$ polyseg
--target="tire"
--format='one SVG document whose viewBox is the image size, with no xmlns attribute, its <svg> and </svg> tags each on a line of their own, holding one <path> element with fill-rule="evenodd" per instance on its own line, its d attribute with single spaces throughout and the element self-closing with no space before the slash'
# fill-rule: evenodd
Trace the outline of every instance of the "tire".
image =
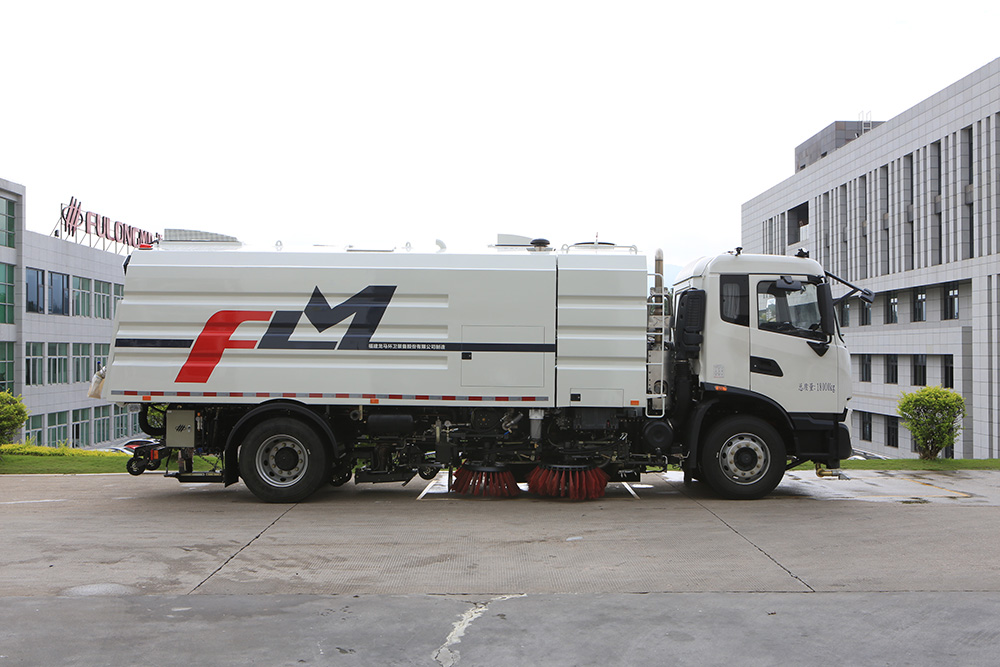
<svg viewBox="0 0 1000 667">
<path fill-rule="evenodd" d="M 784 475 L 786 459 L 786 449 L 780 434 L 769 424 L 758 418 L 745 416 L 734 416 L 724 419 L 710 430 L 702 444 L 700 472 L 703 478 L 719 496 L 730 499 L 757 499 L 765 496 L 774 490 Z"/>
<path fill-rule="evenodd" d="M 329 470 L 327 449 L 319 436 L 309 426 L 293 418 L 282 417 L 269 419 L 255 426 L 246 436 L 239 450 L 239 466 L 241 477 L 246 485 L 261 501 L 278 503 L 290 503 L 299 502 L 310 496 L 326 481 Z"/>
</svg>

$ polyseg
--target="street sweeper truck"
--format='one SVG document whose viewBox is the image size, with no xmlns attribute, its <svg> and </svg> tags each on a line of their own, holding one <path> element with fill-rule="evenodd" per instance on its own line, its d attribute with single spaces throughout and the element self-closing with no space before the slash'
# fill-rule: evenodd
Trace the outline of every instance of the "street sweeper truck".
<svg viewBox="0 0 1000 667">
<path fill-rule="evenodd" d="M 737 251 L 695 261 L 680 272 L 670 290 L 636 248 L 596 242 L 554 247 L 544 240 L 504 237 L 486 253 L 248 249 L 234 239 L 168 231 L 162 242 L 136 250 L 126 263 L 125 290 L 117 311 L 111 359 L 91 391 L 135 411 L 149 439 L 139 442 L 127 466 L 132 475 L 159 468 L 182 482 L 243 482 L 259 499 L 271 502 L 300 502 L 325 484 L 407 481 L 446 473 L 454 493 L 512 497 L 524 481 L 531 493 L 580 499 L 600 497 L 609 481 L 637 481 L 641 474 L 679 465 L 687 481 L 700 480 L 726 498 L 751 499 L 771 493 L 789 468 L 811 461 L 819 474 L 833 474 L 852 450 L 846 420 L 851 383 L 850 358 L 835 322 L 832 277 L 808 257 L 749 255 Z M 211 471 L 193 464 L 204 457 L 215 462 Z"/>
</svg>

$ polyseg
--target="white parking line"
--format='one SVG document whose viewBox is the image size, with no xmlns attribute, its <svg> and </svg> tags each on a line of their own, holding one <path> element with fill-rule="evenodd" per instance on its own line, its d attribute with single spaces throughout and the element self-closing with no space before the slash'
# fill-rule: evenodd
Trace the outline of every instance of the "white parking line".
<svg viewBox="0 0 1000 667">
<path fill-rule="evenodd" d="M 8 501 L 0 502 L 0 505 L 29 504 L 34 503 L 47 503 L 62 502 L 66 502 L 67 499 L 41 499 L 39 500 Z"/>
</svg>

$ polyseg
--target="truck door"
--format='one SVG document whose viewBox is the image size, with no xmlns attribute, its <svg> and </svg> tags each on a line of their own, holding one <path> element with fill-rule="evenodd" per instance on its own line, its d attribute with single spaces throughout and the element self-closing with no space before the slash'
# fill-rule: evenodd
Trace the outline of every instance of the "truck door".
<svg viewBox="0 0 1000 667">
<path fill-rule="evenodd" d="M 791 413 L 838 413 L 838 358 L 835 336 L 824 332 L 818 281 L 810 282 L 808 276 L 750 275 L 750 286 L 752 303 L 750 329 L 750 386 L 752 391 L 770 397 Z M 825 331 L 833 331 L 832 327 L 826 326 Z"/>
</svg>

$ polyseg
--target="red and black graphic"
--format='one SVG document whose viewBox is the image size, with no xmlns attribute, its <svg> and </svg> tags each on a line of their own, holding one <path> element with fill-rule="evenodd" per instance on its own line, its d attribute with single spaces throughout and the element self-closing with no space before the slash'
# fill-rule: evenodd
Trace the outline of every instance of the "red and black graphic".
<svg viewBox="0 0 1000 667">
<path fill-rule="evenodd" d="M 396 286 L 372 285 L 332 307 L 317 285 L 303 311 L 221 310 L 211 316 L 195 340 L 183 339 L 117 338 L 114 344 L 118 348 L 191 348 L 189 355 L 174 382 L 206 384 L 227 349 L 351 350 L 472 352 L 477 351 L 522 352 L 555 352 L 556 345 L 547 343 L 488 343 L 371 341 L 396 290 Z M 351 317 L 346 333 L 340 340 L 290 340 L 303 315 L 320 334 Z M 259 340 L 231 338 L 243 322 L 269 322 L 268 328 Z"/>
</svg>

